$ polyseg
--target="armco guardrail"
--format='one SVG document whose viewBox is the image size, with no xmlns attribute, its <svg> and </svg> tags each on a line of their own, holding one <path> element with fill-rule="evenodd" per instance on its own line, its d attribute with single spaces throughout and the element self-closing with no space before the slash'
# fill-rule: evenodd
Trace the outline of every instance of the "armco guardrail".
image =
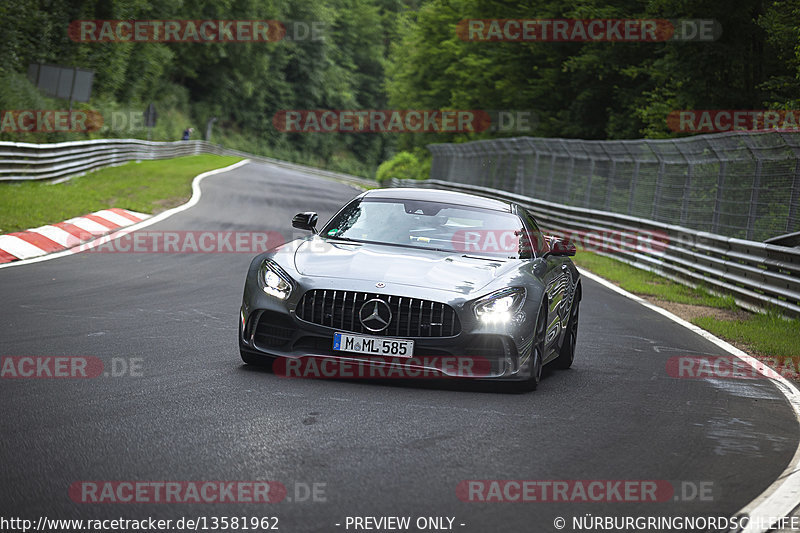
<svg viewBox="0 0 800 533">
<path fill-rule="evenodd" d="M 204 141 L 157 142 L 134 139 L 104 139 L 83 141 L 40 144 L 0 142 L 0 181 L 41 180 L 61 180 L 100 168 L 137 160 L 161 159 L 200 154 L 230 155 L 243 157 L 360 186 L 377 186 L 376 182 L 360 178 L 229 149 Z"/>
<path fill-rule="evenodd" d="M 634 266 L 692 285 L 702 284 L 713 290 L 732 294 L 740 305 L 753 309 L 776 308 L 786 315 L 800 316 L 800 248 L 791 248 L 721 236 L 626 215 L 553 203 L 513 193 L 485 187 L 437 180 L 392 180 L 392 186 L 426 187 L 453 190 L 513 201 L 529 209 L 546 232 L 569 237 L 573 235 L 594 235 L 599 242 L 609 235 L 614 235 L 613 241 L 601 247 L 597 253 L 614 257 Z M 642 236 L 658 236 L 658 245 L 642 245 Z"/>
</svg>

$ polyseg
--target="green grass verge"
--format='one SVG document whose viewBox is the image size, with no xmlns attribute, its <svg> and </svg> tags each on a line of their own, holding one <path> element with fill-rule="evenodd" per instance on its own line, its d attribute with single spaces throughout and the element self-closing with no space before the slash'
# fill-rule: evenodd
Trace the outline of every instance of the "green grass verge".
<svg viewBox="0 0 800 533">
<path fill-rule="evenodd" d="M 734 310 L 738 308 L 732 296 L 718 296 L 711 294 L 702 287 L 692 288 L 643 270 L 638 269 L 620 261 L 591 252 L 579 251 L 573 259 L 576 264 L 604 278 L 614 282 L 627 291 L 664 300 L 678 303 L 698 305 Z"/>
<path fill-rule="evenodd" d="M 132 162 L 116 167 L 101 169 L 59 184 L 50 184 L 42 182 L 0 183 L 0 234 L 23 230 L 60 221 L 110 207 L 118 207 L 145 213 L 156 212 L 185 203 L 191 196 L 191 182 L 195 176 L 206 171 L 231 165 L 242 158 L 211 155 L 197 155 L 157 161 Z"/>
<path fill-rule="evenodd" d="M 671 302 L 699 305 L 723 309 L 735 310 L 739 309 L 731 295 L 723 296 L 713 295 L 703 288 L 694 289 L 613 259 L 590 252 L 579 251 L 573 259 L 577 265 L 617 284 L 624 289 L 639 295 L 651 297 Z M 774 311 L 766 314 L 749 313 L 745 319 L 728 320 L 707 316 L 692 318 L 691 322 L 715 335 L 728 341 L 737 343 L 758 354 L 769 357 L 800 359 L 800 320 L 787 320 Z"/>
<path fill-rule="evenodd" d="M 748 319 L 731 321 L 718 319 L 711 317 L 700 317 L 691 321 L 697 325 L 727 340 L 741 343 L 751 347 L 761 354 L 779 358 L 800 358 L 800 320 L 787 320 L 775 313 L 767 314 L 753 314 Z"/>
</svg>

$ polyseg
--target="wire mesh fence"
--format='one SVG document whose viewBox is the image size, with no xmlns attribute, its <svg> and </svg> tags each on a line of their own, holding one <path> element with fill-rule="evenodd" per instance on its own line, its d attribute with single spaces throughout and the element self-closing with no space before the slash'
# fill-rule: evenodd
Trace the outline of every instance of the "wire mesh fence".
<svg viewBox="0 0 800 533">
<path fill-rule="evenodd" d="M 629 215 L 730 237 L 761 241 L 781 235 L 800 231 L 800 132 L 733 132 L 676 139 L 608 141 L 591 141 L 545 138 L 510 138 L 455 144 L 428 145 L 433 154 L 430 178 L 499 189 L 557 203 Z"/>
</svg>

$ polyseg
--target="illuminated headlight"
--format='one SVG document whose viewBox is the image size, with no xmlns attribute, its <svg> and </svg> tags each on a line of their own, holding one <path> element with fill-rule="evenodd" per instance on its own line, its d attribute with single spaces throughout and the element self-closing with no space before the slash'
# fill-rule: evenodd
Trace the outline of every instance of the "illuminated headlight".
<svg viewBox="0 0 800 533">
<path fill-rule="evenodd" d="M 493 293 L 477 301 L 475 305 L 475 314 L 481 321 L 492 323 L 504 323 L 510 321 L 512 317 L 522 306 L 525 300 L 526 292 L 524 288 L 507 288 Z"/>
<path fill-rule="evenodd" d="M 283 300 L 289 297 L 293 288 L 291 278 L 279 267 L 272 261 L 266 260 L 262 264 L 259 271 L 259 282 L 264 292 L 270 295 Z"/>
</svg>

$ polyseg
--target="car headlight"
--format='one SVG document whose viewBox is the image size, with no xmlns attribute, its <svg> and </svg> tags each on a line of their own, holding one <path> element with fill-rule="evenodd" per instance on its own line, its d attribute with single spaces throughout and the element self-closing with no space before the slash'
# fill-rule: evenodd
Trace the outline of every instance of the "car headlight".
<svg viewBox="0 0 800 533">
<path fill-rule="evenodd" d="M 526 292 L 524 288 L 519 287 L 517 288 L 509 288 L 500 290 L 480 299 L 475 304 L 475 314 L 480 320 L 493 323 L 510 321 L 512 317 L 522 306 L 526 297 Z"/>
<path fill-rule="evenodd" d="M 293 284 L 290 277 L 276 264 L 270 260 L 265 260 L 260 267 L 258 277 L 260 285 L 264 292 L 279 299 L 284 300 L 289 297 L 293 289 Z"/>
</svg>

